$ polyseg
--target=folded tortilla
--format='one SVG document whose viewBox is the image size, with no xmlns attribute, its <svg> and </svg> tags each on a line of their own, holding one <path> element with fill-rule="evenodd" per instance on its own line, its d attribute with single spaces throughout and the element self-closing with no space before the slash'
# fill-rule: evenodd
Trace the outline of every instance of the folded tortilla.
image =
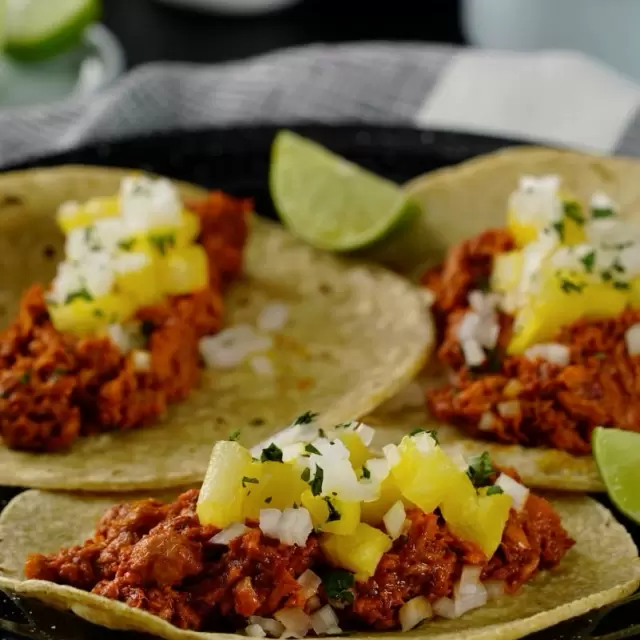
<svg viewBox="0 0 640 640">
<path fill-rule="evenodd" d="M 241 428 L 243 444 L 253 445 L 306 411 L 319 412 L 331 425 L 364 414 L 395 392 L 420 370 L 434 341 L 433 325 L 425 309 L 423 292 L 406 281 L 376 266 L 350 263 L 316 251 L 298 241 L 280 227 L 255 216 L 245 256 L 244 274 L 226 295 L 225 327 L 247 322 L 253 326 L 260 311 L 271 302 L 284 302 L 289 308 L 289 321 L 276 338 L 272 354 L 276 376 L 259 375 L 246 363 L 234 369 L 205 371 L 201 384 L 185 402 L 171 406 L 168 416 L 152 427 L 79 438 L 68 452 L 39 454 L 12 451 L 0 444 L 0 484 L 52 489 L 103 492 L 184 486 L 202 481 L 213 442 Z M 54 220 L 58 205 L 69 200 L 83 201 L 94 196 L 114 195 L 126 170 L 69 166 L 0 175 L 0 326 L 6 326 L 14 316 L 22 291 L 35 282 L 48 283 L 54 275 L 57 261 L 62 257 L 63 237 Z M 195 186 L 180 184 L 183 198 L 199 198 L 206 192 Z"/>
<path fill-rule="evenodd" d="M 610 603 L 632 593 L 640 582 L 640 561 L 636 547 L 628 533 L 603 506 L 586 496 L 552 497 L 552 502 L 569 534 L 578 541 L 555 570 L 542 572 L 515 595 L 502 597 L 457 619 L 449 620 L 438 618 L 403 634 L 406 638 L 430 638 L 436 640 L 503 640 L 520 637 Z M 121 497 L 90 498 L 31 490 L 21 494 L 8 505 L 0 517 L 0 588 L 42 601 L 59 609 L 69 610 L 90 621 L 110 628 L 142 631 L 172 640 L 238 638 L 232 634 L 183 631 L 145 611 L 131 608 L 122 603 L 73 588 L 37 580 L 24 580 L 23 563 L 30 552 L 49 553 L 82 542 L 93 535 L 96 523 L 108 506 L 122 501 Z M 376 640 L 401 637 L 398 633 L 367 632 L 349 635 Z"/>
<path fill-rule="evenodd" d="M 640 161 L 627 158 L 607 158 L 565 151 L 536 148 L 513 148 L 485 156 L 417 178 L 407 185 L 407 189 L 421 205 L 425 214 L 422 221 L 421 239 L 427 268 L 442 261 L 447 248 L 492 227 L 504 227 L 506 223 L 506 203 L 522 175 L 558 174 L 567 188 L 579 198 L 588 202 L 595 191 L 603 191 L 620 205 L 620 215 L 640 221 Z M 557 450 L 497 444 L 470 438 L 462 431 L 450 426 L 436 425 L 425 410 L 416 408 L 390 412 L 383 408 L 365 420 L 376 426 L 385 425 L 398 427 L 398 431 L 391 430 L 385 436 L 391 442 L 407 429 L 416 426 L 440 427 L 440 439 L 449 451 L 472 455 L 487 450 L 497 464 L 514 466 L 528 486 L 541 488 L 583 491 L 603 491 L 604 487 L 592 456 L 576 456 Z M 445 377 L 440 373 L 423 372 L 419 382 L 424 387 L 442 384 Z"/>
</svg>

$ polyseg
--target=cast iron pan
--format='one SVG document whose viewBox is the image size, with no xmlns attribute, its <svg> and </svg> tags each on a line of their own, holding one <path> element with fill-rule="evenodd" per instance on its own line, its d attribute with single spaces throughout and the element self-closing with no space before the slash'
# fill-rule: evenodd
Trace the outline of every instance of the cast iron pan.
<svg viewBox="0 0 640 640">
<path fill-rule="evenodd" d="M 219 188 L 236 196 L 252 196 L 256 202 L 256 210 L 267 217 L 276 218 L 268 190 L 267 181 L 270 146 L 277 129 L 268 126 L 164 133 L 92 145 L 11 168 L 41 167 L 73 163 L 120 166 L 144 169 L 211 188 Z M 420 131 L 408 128 L 386 128 L 351 125 L 332 127 L 311 124 L 292 128 L 352 160 L 382 175 L 401 183 L 423 173 L 505 147 L 521 144 L 517 141 L 442 132 Z M 109 631 L 89 624 L 70 614 L 61 614 L 32 601 L 12 601 L 0 593 L 0 637 L 12 640 L 141 640 L 144 635 Z M 531 640 L 570 640 L 640 638 L 640 592 L 623 602 L 529 636 Z M 0 509 L 21 490 L 0 487 Z M 640 546 L 640 528 L 617 514 L 624 523 Z M 595 496 L 610 508 L 605 496 Z"/>
</svg>

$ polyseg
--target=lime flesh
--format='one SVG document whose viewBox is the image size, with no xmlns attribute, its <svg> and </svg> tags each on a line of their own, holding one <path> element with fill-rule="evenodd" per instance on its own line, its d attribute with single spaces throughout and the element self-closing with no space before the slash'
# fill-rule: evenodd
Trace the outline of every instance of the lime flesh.
<svg viewBox="0 0 640 640">
<path fill-rule="evenodd" d="M 353 251 L 374 245 L 387 236 L 398 226 L 415 213 L 415 206 L 397 184 L 376 175 L 350 162 L 319 145 L 290 131 L 280 131 L 276 137 L 272 150 L 270 177 L 270 187 L 272 199 L 282 221 L 293 233 L 317 248 L 337 252 Z"/>
<path fill-rule="evenodd" d="M 636 523 L 640 525 L 640 433 L 617 429 L 597 427 L 594 431 L 592 439 L 593 453 L 601 476 L 612 501 L 620 511 Z"/>
<path fill-rule="evenodd" d="M 5 52 L 17 60 L 36 61 L 52 57 L 64 52 L 79 42 L 86 27 L 100 18 L 102 5 L 100 0 L 5 0 L 7 4 L 5 20 Z"/>
</svg>

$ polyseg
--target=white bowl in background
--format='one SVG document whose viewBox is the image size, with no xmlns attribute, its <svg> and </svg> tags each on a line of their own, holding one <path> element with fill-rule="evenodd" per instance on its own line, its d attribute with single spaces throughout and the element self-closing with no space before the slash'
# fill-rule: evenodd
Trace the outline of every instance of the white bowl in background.
<svg viewBox="0 0 640 640">
<path fill-rule="evenodd" d="M 267 13 L 282 9 L 297 3 L 300 0 L 158 0 L 164 3 L 180 7 L 195 9 L 203 11 L 240 15 L 254 15 Z"/>
<path fill-rule="evenodd" d="M 640 38 L 637 33 L 640 22 L 640 0 L 463 0 L 462 9 L 463 30 L 470 43 L 485 48 L 531 51 L 543 49 L 567 49 L 578 50 L 598 58 L 635 79 L 640 79 Z"/>
</svg>

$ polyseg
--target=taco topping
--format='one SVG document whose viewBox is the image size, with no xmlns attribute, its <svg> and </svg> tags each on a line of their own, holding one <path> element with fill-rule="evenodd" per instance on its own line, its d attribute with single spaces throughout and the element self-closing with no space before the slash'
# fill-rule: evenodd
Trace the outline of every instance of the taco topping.
<svg viewBox="0 0 640 640">
<path fill-rule="evenodd" d="M 224 290 L 240 271 L 251 203 L 217 193 L 186 208 L 170 181 L 132 177 L 124 179 L 118 197 L 96 199 L 83 204 L 68 203 L 60 208 L 57 221 L 66 234 L 66 254 L 48 291 L 36 284 L 24 293 L 18 317 L 0 337 L 0 434 L 5 444 L 11 448 L 45 452 L 66 449 L 81 435 L 141 426 L 161 416 L 169 403 L 185 399 L 199 379 L 199 340 L 221 331 Z"/>
<path fill-rule="evenodd" d="M 616 204 L 604 194 L 597 192 L 586 206 L 561 188 L 558 176 L 524 177 L 509 201 L 506 228 L 487 231 L 449 250 L 444 264 L 426 273 L 422 281 L 434 294 L 434 310 L 440 333 L 439 360 L 455 371 L 452 383 L 428 393 L 428 407 L 437 418 L 457 425 L 477 436 L 528 446 L 549 446 L 582 455 L 591 452 L 591 433 L 597 425 L 640 430 L 640 406 L 637 388 L 640 372 L 640 228 L 618 217 Z"/>
<path fill-rule="evenodd" d="M 574 544 L 549 502 L 526 490 L 512 469 L 495 470 L 487 454 L 467 460 L 453 460 L 441 449 L 433 434 L 418 430 L 377 455 L 369 448 L 374 430 L 360 423 L 346 423 L 327 430 L 318 427 L 314 414 L 304 414 L 289 429 L 249 451 L 236 438 L 216 443 L 202 489 L 189 491 L 170 504 L 147 500 L 114 506 L 102 518 L 91 541 L 50 555 L 31 554 L 25 565 L 26 577 L 74 586 L 151 612 L 181 628 L 205 631 L 243 631 L 253 637 L 283 637 L 336 634 L 353 628 L 408 629 L 435 616 L 456 618 L 498 596 L 513 593 L 540 570 L 554 568 Z"/>
</svg>

